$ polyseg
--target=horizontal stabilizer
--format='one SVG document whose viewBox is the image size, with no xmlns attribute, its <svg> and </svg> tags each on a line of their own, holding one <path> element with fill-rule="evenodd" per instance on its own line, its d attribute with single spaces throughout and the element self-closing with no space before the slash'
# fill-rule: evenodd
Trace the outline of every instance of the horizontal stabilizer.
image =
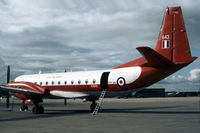
<svg viewBox="0 0 200 133">
<path fill-rule="evenodd" d="M 156 66 L 154 67 L 161 66 L 168 66 L 173 65 L 173 63 L 163 56 L 161 55 L 157 52 L 151 48 L 147 47 L 143 46 L 145 47 L 138 47 L 136 48 L 144 57 L 147 61 L 148 62 L 142 65 L 143 66 Z"/>
</svg>

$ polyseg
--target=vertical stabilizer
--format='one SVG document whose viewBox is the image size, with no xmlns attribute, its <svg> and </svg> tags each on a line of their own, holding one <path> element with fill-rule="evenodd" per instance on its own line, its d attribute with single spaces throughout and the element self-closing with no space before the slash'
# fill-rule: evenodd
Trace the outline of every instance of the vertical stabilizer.
<svg viewBox="0 0 200 133">
<path fill-rule="evenodd" d="M 167 7 L 166 10 L 165 15 L 162 26 L 160 36 L 159 36 L 155 50 L 160 54 L 165 57 L 172 62 L 176 64 L 181 63 L 183 63 L 190 62 L 192 59 L 189 44 L 186 32 L 186 30 L 182 13 L 181 8 L 182 7 Z"/>
</svg>

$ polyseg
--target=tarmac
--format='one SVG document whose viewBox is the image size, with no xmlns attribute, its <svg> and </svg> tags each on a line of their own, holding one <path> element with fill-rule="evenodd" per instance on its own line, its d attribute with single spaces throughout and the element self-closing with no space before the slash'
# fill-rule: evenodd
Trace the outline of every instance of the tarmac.
<svg viewBox="0 0 200 133">
<path fill-rule="evenodd" d="M 72 99 L 68 99 L 66 107 L 64 104 L 64 100 L 51 100 L 45 99 L 43 105 L 45 109 L 45 113 L 37 115 L 32 114 L 31 110 L 32 108 L 32 104 L 29 105 L 29 110 L 24 112 L 19 111 L 21 101 L 17 100 L 18 99 L 11 100 L 11 104 L 9 110 L 5 106 L 5 99 L 0 99 L 0 133 L 27 133 L 25 132 L 34 133 L 56 133 L 60 133 L 64 132 L 71 133 L 136 133 L 175 133 L 199 133 L 200 129 L 200 97 L 185 97 L 183 98 L 141 98 L 119 99 L 115 98 L 111 99 L 104 99 L 102 104 L 101 111 L 97 115 L 93 116 L 90 110 L 89 111 L 90 102 L 83 102 L 79 99 L 74 100 Z"/>
</svg>

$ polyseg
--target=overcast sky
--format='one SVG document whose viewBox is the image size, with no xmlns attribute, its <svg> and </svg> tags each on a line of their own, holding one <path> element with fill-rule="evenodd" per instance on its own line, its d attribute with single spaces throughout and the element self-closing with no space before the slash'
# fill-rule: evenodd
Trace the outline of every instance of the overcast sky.
<svg viewBox="0 0 200 133">
<path fill-rule="evenodd" d="M 135 48 L 138 46 L 144 46 L 155 47 L 161 23 L 166 6 L 182 6 L 186 26 L 191 49 L 193 56 L 200 56 L 200 40 L 199 36 L 200 32 L 200 7 L 200 0 L 172 0 L 145 0 L 57 0 L 0 0 L 0 67 L 2 72 L 1 77 L 4 78 L 6 65 L 11 65 L 12 78 L 24 74 L 31 74 L 41 72 L 61 72 L 65 69 L 71 68 L 75 71 L 84 70 L 109 69 L 142 56 Z M 156 85 L 172 89 L 176 88 L 193 89 L 198 89 L 200 84 L 200 60 L 197 61 L 166 79 Z"/>
</svg>

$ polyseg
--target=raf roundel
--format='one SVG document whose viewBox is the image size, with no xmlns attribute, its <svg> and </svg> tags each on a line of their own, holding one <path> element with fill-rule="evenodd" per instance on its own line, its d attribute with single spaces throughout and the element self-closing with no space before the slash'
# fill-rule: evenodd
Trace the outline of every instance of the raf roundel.
<svg viewBox="0 0 200 133">
<path fill-rule="evenodd" d="M 123 87 L 126 83 L 125 79 L 123 77 L 119 77 L 117 80 L 117 82 L 118 86 Z"/>
</svg>

